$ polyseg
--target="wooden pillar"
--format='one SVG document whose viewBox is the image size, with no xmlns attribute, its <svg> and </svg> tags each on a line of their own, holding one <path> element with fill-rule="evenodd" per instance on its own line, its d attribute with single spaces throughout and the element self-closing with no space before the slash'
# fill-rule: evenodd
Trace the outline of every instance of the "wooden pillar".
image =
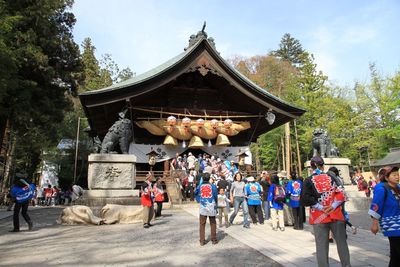
<svg viewBox="0 0 400 267">
<path fill-rule="evenodd" d="M 289 177 L 291 169 L 291 162 L 290 145 L 290 126 L 289 122 L 285 124 L 285 128 L 286 152 L 286 169 L 288 177 Z"/>
<path fill-rule="evenodd" d="M 164 162 L 164 166 L 163 177 L 165 178 L 169 176 L 170 166 L 170 162 L 169 160 L 165 160 Z"/>
<path fill-rule="evenodd" d="M 280 154 L 279 150 L 280 150 L 279 144 L 277 144 L 276 147 L 276 152 L 277 166 L 277 170 L 281 169 L 280 168 L 280 164 L 281 166 L 280 161 Z"/>
<path fill-rule="evenodd" d="M 282 170 L 286 170 L 285 159 L 285 146 L 283 136 L 281 136 L 281 143 L 282 159 Z"/>
<path fill-rule="evenodd" d="M 297 128 L 296 120 L 294 120 L 295 139 L 296 139 L 297 156 L 298 162 L 298 176 L 301 176 L 302 174 L 302 168 L 300 152 L 298 137 Z"/>
</svg>

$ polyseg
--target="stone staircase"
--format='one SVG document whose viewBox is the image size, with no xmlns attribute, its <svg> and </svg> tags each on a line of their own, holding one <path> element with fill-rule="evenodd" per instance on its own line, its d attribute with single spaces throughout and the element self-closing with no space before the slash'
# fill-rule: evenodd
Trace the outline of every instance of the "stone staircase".
<svg viewBox="0 0 400 267">
<path fill-rule="evenodd" d="M 346 206 L 345 206 L 347 211 L 360 211 L 365 210 L 365 211 L 369 209 L 372 199 L 373 193 L 371 193 L 371 197 L 369 198 L 365 196 L 365 192 L 363 191 L 358 191 L 358 190 L 357 186 L 353 185 L 346 185 L 345 188 L 346 193 L 348 197 L 348 201 L 346 202 Z"/>
</svg>

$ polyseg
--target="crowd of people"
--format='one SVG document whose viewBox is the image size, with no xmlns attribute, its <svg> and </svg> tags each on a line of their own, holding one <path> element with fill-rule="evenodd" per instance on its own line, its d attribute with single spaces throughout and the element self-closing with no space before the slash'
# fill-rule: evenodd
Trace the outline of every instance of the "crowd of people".
<svg viewBox="0 0 400 267">
<path fill-rule="evenodd" d="M 270 223 L 272 231 L 285 231 L 285 227 L 292 226 L 296 230 L 303 230 L 306 218 L 305 207 L 309 207 L 309 223 L 313 228 L 318 266 L 329 266 L 329 242 L 332 237 L 335 241 L 342 266 L 350 266 L 350 256 L 347 241 L 346 227 L 350 226 L 354 235 L 356 229 L 350 222 L 345 207 L 347 199 L 343 181 L 337 168 L 332 167 L 325 173 L 323 158 L 316 156 L 311 159 L 311 175 L 304 179 L 293 172 L 288 175 L 285 171 L 277 172 L 262 171 L 259 175 L 253 175 L 239 170 L 235 163 L 210 156 L 195 157 L 190 152 L 187 158 L 178 156 L 171 163 L 172 170 L 182 170 L 185 175 L 179 177 L 178 183 L 182 185 L 182 192 L 185 197 L 200 203 L 199 214 L 199 241 L 201 246 L 206 245 L 205 228 L 208 219 L 211 226 L 211 243 L 217 245 L 217 218 L 220 228 L 233 226 L 239 212 L 243 212 L 243 222 L 238 222 L 245 228 L 249 228 L 253 225 Z M 380 230 L 388 237 L 390 246 L 390 266 L 400 266 L 400 200 L 399 167 L 387 166 L 378 171 L 379 183 L 373 186 L 374 193 L 371 206 L 368 212 L 372 219 L 371 232 L 375 234 Z M 69 190 L 63 191 L 51 186 L 40 189 L 23 178 L 17 177 L 10 191 L 10 195 L 15 203 L 12 232 L 19 232 L 19 215 L 20 211 L 27 224 L 30 231 L 34 226 L 27 212 L 30 203 L 37 205 L 53 205 L 68 204 L 84 191 L 76 184 Z M 164 189 L 159 176 L 152 185 L 153 176 L 150 172 L 141 188 L 141 203 L 143 207 L 143 228 L 151 228 L 153 218 L 162 217 L 162 209 L 164 200 Z"/>
<path fill-rule="evenodd" d="M 83 188 L 75 184 L 66 190 L 61 190 L 55 186 L 48 185 L 47 187 L 41 188 L 32 183 L 29 183 L 30 179 L 22 175 L 16 175 L 13 184 L 6 195 L 8 208 L 7 211 L 11 211 L 13 208 L 13 228 L 11 232 L 20 232 L 19 215 L 20 211 L 28 226 L 28 230 L 32 230 L 33 226 L 33 223 L 29 216 L 27 211 L 29 206 L 44 206 L 67 205 L 71 204 L 83 194 Z"/>
<path fill-rule="evenodd" d="M 251 224 L 263 224 L 267 220 L 271 221 L 272 230 L 285 231 L 285 226 L 292 225 L 295 230 L 302 230 L 305 219 L 304 207 L 310 207 L 309 222 L 313 228 L 318 266 L 329 266 L 329 242 L 335 240 L 340 260 L 342 266 L 350 266 L 350 255 L 347 240 L 346 226 L 349 226 L 355 235 L 357 230 L 351 223 L 345 208 L 347 197 L 344 187 L 343 179 L 339 176 L 339 171 L 335 166 L 324 172 L 324 159 L 317 156 L 311 159 L 312 174 L 304 180 L 291 172 L 290 179 L 283 172 L 276 174 L 264 171 L 257 177 L 251 176 L 243 177 L 241 173 L 237 172 L 233 175 L 234 181 L 227 180 L 224 175 L 212 168 L 201 173 L 195 193 L 196 200 L 200 203 L 200 226 L 199 233 L 201 246 L 205 245 L 205 226 L 208 217 L 211 227 L 211 238 L 212 244 L 217 244 L 216 231 L 216 219 L 218 215 L 219 224 L 222 228 L 222 219 L 225 218 L 225 227 L 232 225 L 241 207 L 243 214 L 243 228 L 250 228 Z M 375 192 L 369 213 L 373 219 L 371 230 L 374 234 L 378 231 L 380 222 L 384 236 L 388 236 L 390 245 L 390 266 L 399 266 L 400 246 L 400 192 L 398 167 L 387 167 L 379 171 L 380 184 L 374 186 Z M 228 221 L 229 208 L 232 204 L 234 209 Z"/>
<path fill-rule="evenodd" d="M 374 191 L 374 188 L 377 183 L 377 181 L 371 176 L 370 176 L 368 181 L 365 179 L 361 172 L 357 171 L 353 173 L 352 172 L 351 179 L 352 184 L 357 186 L 358 190 L 358 191 L 362 191 L 365 192 L 366 197 L 370 197 L 372 192 Z"/>
</svg>

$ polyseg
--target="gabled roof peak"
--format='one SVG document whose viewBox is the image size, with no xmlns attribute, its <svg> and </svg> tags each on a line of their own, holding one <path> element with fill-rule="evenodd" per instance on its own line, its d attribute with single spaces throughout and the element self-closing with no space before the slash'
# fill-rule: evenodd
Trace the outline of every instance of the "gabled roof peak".
<svg viewBox="0 0 400 267">
<path fill-rule="evenodd" d="M 208 39 L 208 35 L 205 31 L 206 24 L 206 20 L 203 25 L 202 30 L 197 33 L 198 34 L 193 34 L 190 36 L 189 43 L 188 47 L 185 47 L 184 50 L 185 51 L 189 49 L 189 48 L 193 46 L 198 42 L 204 39 L 206 39 L 212 47 L 216 50 L 216 46 L 215 43 L 214 38 L 210 37 Z"/>
</svg>

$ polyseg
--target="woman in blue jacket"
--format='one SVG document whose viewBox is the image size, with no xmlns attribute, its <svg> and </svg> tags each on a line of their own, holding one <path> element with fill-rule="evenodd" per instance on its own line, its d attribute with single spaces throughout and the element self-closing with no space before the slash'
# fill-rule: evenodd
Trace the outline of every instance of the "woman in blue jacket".
<svg viewBox="0 0 400 267">
<path fill-rule="evenodd" d="M 278 223 L 279 220 L 279 227 L 281 231 L 285 231 L 284 224 L 283 204 L 285 200 L 285 192 L 283 188 L 280 184 L 279 178 L 276 174 L 272 178 L 272 184 L 269 191 L 268 198 L 267 200 L 270 202 L 270 210 L 272 222 L 272 227 L 274 231 L 277 231 Z M 282 196 L 282 192 L 283 194 L 283 199 Z"/>
<path fill-rule="evenodd" d="M 250 216 L 252 220 L 253 224 L 257 224 L 258 221 L 260 224 L 264 224 L 264 218 L 261 206 L 262 202 L 261 201 L 262 188 L 260 184 L 256 182 L 254 177 L 251 176 L 246 178 L 249 183 L 245 186 L 245 193 L 247 200 L 248 207 Z M 258 216 L 258 220 L 257 222 L 257 218 Z"/>
<path fill-rule="evenodd" d="M 380 176 L 381 182 L 377 184 L 374 190 L 374 194 L 370 209 L 368 214 L 371 215 L 372 221 L 371 232 L 375 234 L 379 231 L 379 223 L 384 236 L 388 237 L 390 245 L 390 258 L 389 267 L 400 266 L 400 196 L 399 173 L 399 168 L 397 167 L 386 166 L 380 171 L 381 177 Z"/>
<path fill-rule="evenodd" d="M 286 193 L 289 198 L 289 202 L 288 204 L 291 209 L 292 209 L 294 220 L 294 229 L 297 230 L 302 230 L 303 228 L 303 214 L 300 205 L 300 200 L 302 185 L 302 183 L 296 175 L 297 174 L 292 174 L 292 180 L 289 181 L 286 188 Z"/>
</svg>

